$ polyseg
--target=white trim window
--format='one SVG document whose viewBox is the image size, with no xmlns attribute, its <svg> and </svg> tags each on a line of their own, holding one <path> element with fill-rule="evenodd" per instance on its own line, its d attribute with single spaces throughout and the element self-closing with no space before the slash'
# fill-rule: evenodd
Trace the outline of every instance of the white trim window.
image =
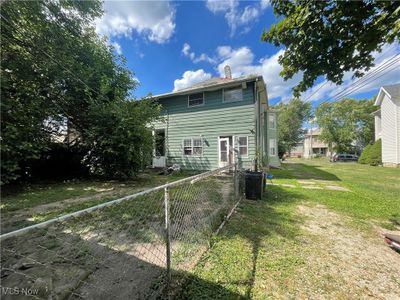
<svg viewBox="0 0 400 300">
<path fill-rule="evenodd" d="M 272 138 L 270 138 L 269 141 L 269 152 L 270 156 L 276 156 L 277 154 L 276 143 L 276 139 Z"/>
<path fill-rule="evenodd" d="M 236 88 L 224 89 L 223 92 L 223 103 L 238 102 L 243 100 L 243 92 L 241 87 L 234 87 Z"/>
<path fill-rule="evenodd" d="M 276 129 L 276 115 L 272 113 L 269 113 L 269 119 L 268 117 L 269 123 L 269 129 Z"/>
<path fill-rule="evenodd" d="M 204 104 L 204 93 L 195 93 L 197 94 L 192 94 L 188 95 L 188 107 L 192 107 L 203 106 Z"/>
<path fill-rule="evenodd" d="M 248 157 L 248 137 L 246 136 L 244 137 L 238 137 L 238 147 L 239 153 L 241 157 Z"/>
<path fill-rule="evenodd" d="M 203 153 L 203 143 L 202 138 L 189 138 L 183 140 L 183 155 L 186 156 L 201 156 Z"/>
</svg>

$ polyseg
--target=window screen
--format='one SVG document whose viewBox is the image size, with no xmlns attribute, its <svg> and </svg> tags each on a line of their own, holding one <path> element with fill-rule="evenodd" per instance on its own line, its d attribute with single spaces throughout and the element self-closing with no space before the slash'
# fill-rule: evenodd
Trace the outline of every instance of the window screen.
<svg viewBox="0 0 400 300">
<path fill-rule="evenodd" d="M 204 94 L 202 93 L 195 93 L 197 94 L 192 94 L 188 96 L 188 107 L 200 106 L 204 104 Z"/>
<path fill-rule="evenodd" d="M 248 137 L 239 137 L 238 140 L 239 152 L 241 156 L 247 156 L 248 154 Z"/>
<path fill-rule="evenodd" d="M 243 93 L 241 88 L 234 88 L 232 89 L 224 89 L 224 97 L 223 102 L 233 102 L 242 101 L 243 99 Z"/>
</svg>

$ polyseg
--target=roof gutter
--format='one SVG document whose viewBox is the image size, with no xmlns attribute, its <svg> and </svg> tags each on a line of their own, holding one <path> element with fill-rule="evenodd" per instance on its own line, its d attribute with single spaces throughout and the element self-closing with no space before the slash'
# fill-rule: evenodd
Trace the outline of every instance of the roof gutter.
<svg viewBox="0 0 400 300">
<path fill-rule="evenodd" d="M 226 82 L 208 86 L 195 88 L 191 89 L 187 89 L 179 91 L 162 94 L 157 95 L 153 96 L 153 98 L 160 99 L 174 96 L 183 95 L 189 94 L 195 92 L 214 91 L 223 88 L 227 87 L 227 88 L 236 86 L 244 82 L 257 82 L 262 77 L 260 76 L 256 76 L 258 77 L 249 78 L 245 78 L 241 80 L 237 80 L 229 82 Z"/>
</svg>

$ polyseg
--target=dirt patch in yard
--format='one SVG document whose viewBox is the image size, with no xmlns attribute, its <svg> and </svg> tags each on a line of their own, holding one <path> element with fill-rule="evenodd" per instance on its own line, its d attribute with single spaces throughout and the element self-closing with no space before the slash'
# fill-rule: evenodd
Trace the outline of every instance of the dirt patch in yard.
<svg viewBox="0 0 400 300">
<path fill-rule="evenodd" d="M 10 238 L 1 242 L 1 274 L 2 286 L 34 289 L 40 299 L 155 299 L 162 290 L 161 281 L 165 273 L 166 257 L 164 223 L 164 191 L 159 191 L 109 207 L 44 228 L 32 231 L 28 234 Z M 233 206 L 232 199 L 233 187 L 230 176 L 225 180 L 209 178 L 195 184 L 187 184 L 170 189 L 170 208 L 173 269 L 189 271 L 205 250 L 213 228 L 220 224 L 228 209 Z M 2 299 L 11 299 L 1 293 Z M 22 296 L 13 299 L 26 299 Z"/>
<path fill-rule="evenodd" d="M 378 299 L 398 299 L 400 288 L 400 255 L 385 245 L 381 233 L 376 232 L 373 237 L 367 237 L 349 226 L 350 218 L 338 214 L 321 205 L 314 206 L 300 205 L 297 211 L 306 218 L 302 229 L 306 233 L 303 238 L 307 250 L 304 258 L 306 262 L 304 269 L 293 278 L 300 291 L 312 298 L 347 299 L 373 298 Z"/>
<path fill-rule="evenodd" d="M 323 188 L 319 186 L 309 186 L 305 185 L 307 186 L 301 186 L 305 189 L 315 189 L 322 190 Z"/>
<path fill-rule="evenodd" d="M 111 188 L 93 195 L 80 197 L 76 197 L 28 208 L 10 212 L 8 213 L 2 214 L 1 223 L 1 232 L 4 233 L 10 232 L 19 228 L 24 227 L 36 222 L 34 222 L 34 216 L 36 216 L 50 212 L 64 209 L 70 206 L 82 204 L 88 202 L 95 201 L 99 201 L 106 198 L 109 199 L 121 197 L 121 196 L 136 193 L 144 190 L 148 187 L 142 187 L 140 188 Z"/>
<path fill-rule="evenodd" d="M 350 192 L 350 190 L 344 187 L 339 186 L 335 185 L 326 185 L 325 188 L 331 190 L 343 191 Z"/>
</svg>

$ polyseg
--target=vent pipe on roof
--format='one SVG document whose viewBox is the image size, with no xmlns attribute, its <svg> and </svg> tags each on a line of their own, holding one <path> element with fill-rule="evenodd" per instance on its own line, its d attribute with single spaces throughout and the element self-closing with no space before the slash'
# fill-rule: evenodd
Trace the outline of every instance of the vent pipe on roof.
<svg viewBox="0 0 400 300">
<path fill-rule="evenodd" d="M 225 76 L 226 79 L 232 79 L 232 75 L 230 66 L 228 65 L 227 64 L 224 68 Z"/>
</svg>

